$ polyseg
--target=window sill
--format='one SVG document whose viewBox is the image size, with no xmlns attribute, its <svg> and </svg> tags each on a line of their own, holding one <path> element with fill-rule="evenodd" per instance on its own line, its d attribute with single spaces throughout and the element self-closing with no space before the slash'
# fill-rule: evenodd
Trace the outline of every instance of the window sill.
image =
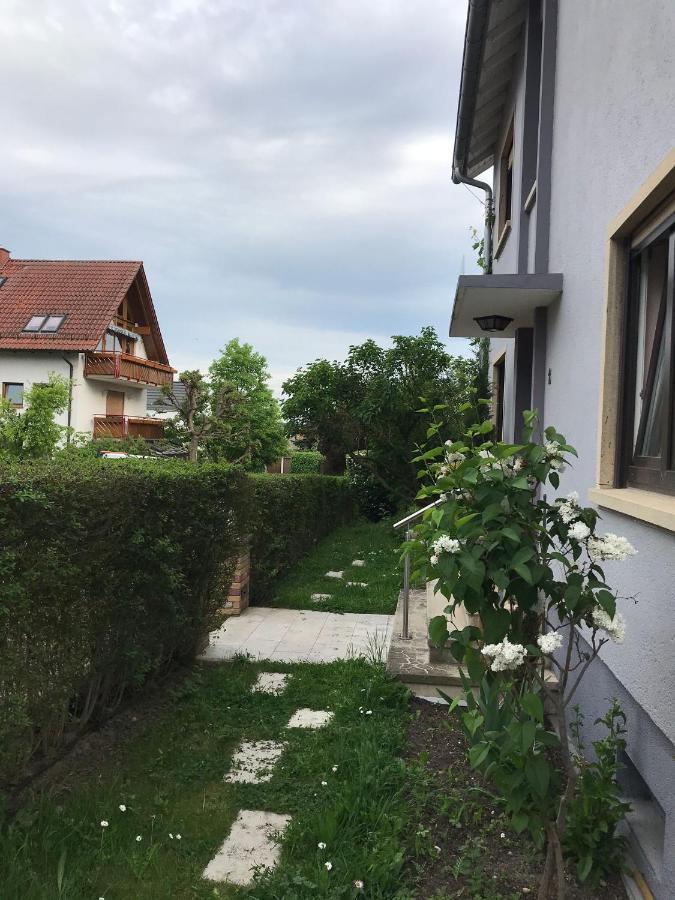
<svg viewBox="0 0 675 900">
<path fill-rule="evenodd" d="M 503 249 L 511 230 L 511 221 L 507 220 L 504 224 L 498 239 L 494 253 L 494 258 L 498 259 Z"/>
<path fill-rule="evenodd" d="M 589 489 L 588 494 L 589 500 L 597 505 L 649 523 L 670 531 L 675 531 L 675 496 L 671 496 L 634 488 L 607 488 L 597 487 Z"/>
</svg>

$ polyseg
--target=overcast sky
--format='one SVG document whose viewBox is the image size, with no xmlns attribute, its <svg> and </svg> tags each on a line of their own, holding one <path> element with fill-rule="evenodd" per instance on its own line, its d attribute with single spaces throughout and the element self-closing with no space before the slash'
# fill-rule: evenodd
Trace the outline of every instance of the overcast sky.
<svg viewBox="0 0 675 900">
<path fill-rule="evenodd" d="M 231 336 L 247 340 L 268 357 L 275 388 L 299 366 L 318 357 L 344 358 L 349 345 L 371 336 L 381 340 L 431 324 L 445 337 L 457 274 L 475 270 L 468 228 L 481 222 L 481 205 L 464 187 L 451 184 L 450 165 L 466 6 L 462 0 L 159 0 L 1 0 L 0 67 L 2 130 L 0 145 L 0 242 L 17 257 L 143 259 L 171 362 L 179 368 L 204 367 Z M 452 352 L 465 352 L 464 341 L 449 341 Z"/>
</svg>

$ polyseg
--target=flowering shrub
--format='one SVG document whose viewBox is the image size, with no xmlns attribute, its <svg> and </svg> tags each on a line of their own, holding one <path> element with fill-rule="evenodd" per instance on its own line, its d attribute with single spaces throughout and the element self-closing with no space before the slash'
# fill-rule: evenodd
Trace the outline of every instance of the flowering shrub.
<svg viewBox="0 0 675 900">
<path fill-rule="evenodd" d="M 559 897 L 563 890 L 561 842 L 567 809 L 575 793 L 578 774 L 567 743 L 567 709 L 584 674 L 607 640 L 622 642 L 626 623 L 617 608 L 617 596 L 607 584 L 601 562 L 624 559 L 636 552 L 623 537 L 597 533 L 598 515 L 594 509 L 582 507 L 576 494 L 549 501 L 545 489 L 558 489 L 560 477 L 576 452 L 554 428 L 547 428 L 543 442 L 532 441 L 535 413 L 525 413 L 524 443 L 516 445 L 490 441 L 491 421 L 472 426 L 464 439 L 429 449 L 418 457 L 426 483 L 418 497 L 438 500 L 418 527 L 410 547 L 418 576 L 436 580 L 436 588 L 448 601 L 447 614 L 461 604 L 480 623 L 450 632 L 445 614 L 430 620 L 431 641 L 440 646 L 447 644 L 479 690 L 476 698 L 467 684 L 463 722 L 471 740 L 470 762 L 498 784 L 516 830 L 528 829 L 535 840 L 549 845 L 544 880 L 548 884 L 557 870 Z M 562 786 L 547 753 L 551 746 L 560 749 L 566 775 L 560 803 L 556 802 Z M 562 740 L 545 727 L 544 704 L 557 715 Z M 580 629 L 585 629 L 586 643 L 581 644 Z"/>
</svg>

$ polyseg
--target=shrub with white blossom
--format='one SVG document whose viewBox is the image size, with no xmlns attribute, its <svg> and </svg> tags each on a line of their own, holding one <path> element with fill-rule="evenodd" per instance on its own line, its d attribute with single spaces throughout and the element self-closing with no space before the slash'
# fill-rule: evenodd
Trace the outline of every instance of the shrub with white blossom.
<svg viewBox="0 0 675 900">
<path fill-rule="evenodd" d="M 533 839 L 548 848 L 540 895 L 544 899 L 555 883 L 558 898 L 565 896 L 562 850 L 567 812 L 579 798 L 578 770 L 570 754 L 567 733 L 568 708 L 585 673 L 605 643 L 624 640 L 625 619 L 617 609 L 617 596 L 607 583 L 601 563 L 626 559 L 637 552 L 623 536 L 597 533 L 598 515 L 594 509 L 581 506 L 576 492 L 550 500 L 547 493 L 559 488 L 560 477 L 577 453 L 554 428 L 547 428 L 542 442 L 532 440 L 537 414 L 527 412 L 522 444 L 496 443 L 489 439 L 493 424 L 487 420 L 471 427 L 464 439 L 428 449 L 417 457 L 426 483 L 418 498 L 439 501 L 424 517 L 407 549 L 412 552 L 417 576 L 436 581 L 436 590 L 448 600 L 447 615 L 461 605 L 478 623 L 450 632 L 446 614 L 430 620 L 430 637 L 438 647 L 446 644 L 467 674 L 462 721 L 470 740 L 470 762 L 495 784 L 517 831 L 529 830 Z M 583 855 L 582 878 L 593 873 L 586 848 L 576 848 L 567 841 L 564 848 L 580 862 Z M 550 749 L 558 747 L 563 764 L 563 775 L 550 759 Z M 549 726 L 544 712 L 556 714 L 561 740 Z M 433 423 L 428 431 L 431 438 L 437 433 Z M 476 697 L 469 684 L 480 686 Z"/>
</svg>

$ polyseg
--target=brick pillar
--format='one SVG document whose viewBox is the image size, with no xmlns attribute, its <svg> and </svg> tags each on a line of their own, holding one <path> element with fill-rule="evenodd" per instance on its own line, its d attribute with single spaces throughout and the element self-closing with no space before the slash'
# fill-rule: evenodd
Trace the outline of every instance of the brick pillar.
<svg viewBox="0 0 675 900">
<path fill-rule="evenodd" d="M 250 554 L 247 552 L 238 557 L 236 564 L 232 582 L 229 588 L 227 599 L 225 604 L 220 612 L 228 616 L 239 615 L 248 607 L 249 603 L 250 559 Z"/>
</svg>

